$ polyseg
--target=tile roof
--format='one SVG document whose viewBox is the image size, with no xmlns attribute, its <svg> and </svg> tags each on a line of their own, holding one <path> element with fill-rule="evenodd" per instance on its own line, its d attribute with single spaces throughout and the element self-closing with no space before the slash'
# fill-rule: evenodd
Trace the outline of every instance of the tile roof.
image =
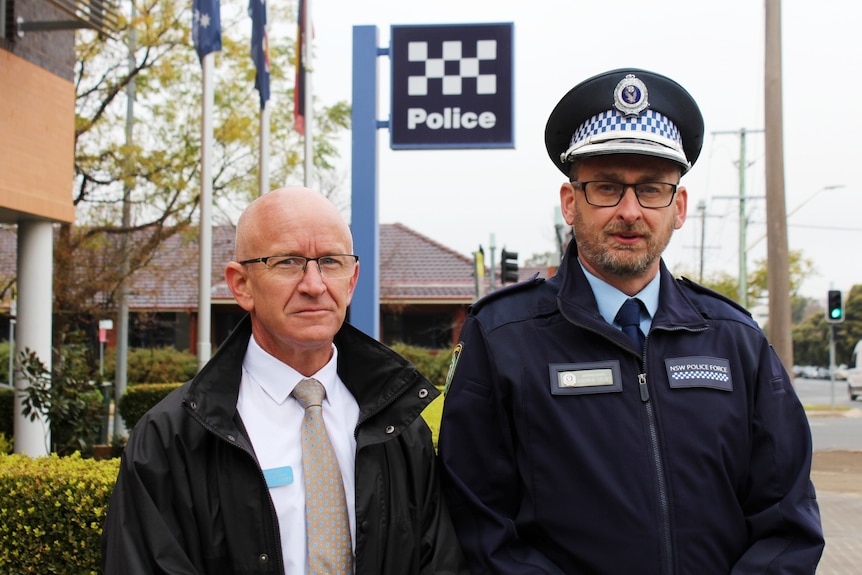
<svg viewBox="0 0 862 575">
<path fill-rule="evenodd" d="M 380 298 L 382 304 L 440 304 L 444 303 L 469 304 L 476 298 L 472 258 L 459 253 L 399 223 L 380 225 Z M 199 266 L 197 234 L 195 229 L 182 234 L 177 234 L 162 242 L 149 264 L 133 274 L 129 290 L 129 307 L 133 309 L 193 309 L 197 307 Z M 213 226 L 212 241 L 212 280 L 211 299 L 213 304 L 233 303 L 233 298 L 224 280 L 223 271 L 226 263 L 233 258 L 235 227 L 231 225 Z M 16 274 L 17 232 L 15 226 L 0 226 L 0 289 Z M 544 268 L 520 269 L 520 275 L 523 280 L 539 270 L 542 276 L 548 276 Z"/>
</svg>

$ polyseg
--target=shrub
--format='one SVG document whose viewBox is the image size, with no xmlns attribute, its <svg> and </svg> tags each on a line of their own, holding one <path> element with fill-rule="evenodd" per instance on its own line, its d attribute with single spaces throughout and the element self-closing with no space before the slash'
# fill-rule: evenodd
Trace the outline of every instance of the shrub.
<svg viewBox="0 0 862 575">
<path fill-rule="evenodd" d="M 48 421 L 51 427 L 51 451 L 64 455 L 80 450 L 91 451 L 98 438 L 101 427 L 103 411 L 103 396 L 96 382 L 92 380 L 86 350 L 78 346 L 66 345 L 63 354 L 50 370 L 44 365 L 36 353 L 26 349 L 19 354 L 18 368 L 26 383 L 22 413 L 32 421 L 39 417 Z"/>
<path fill-rule="evenodd" d="M 0 572 L 22 574 L 67 573 L 98 573 L 100 564 L 100 540 L 105 513 L 119 467 L 119 460 L 96 461 L 82 458 L 76 453 L 71 456 L 62 458 L 53 453 L 50 457 L 31 458 L 19 455 L 0 455 Z"/>
<path fill-rule="evenodd" d="M 171 392 L 182 384 L 178 383 L 163 383 L 159 384 L 140 384 L 133 387 L 129 387 L 124 395 L 120 398 L 118 409 L 123 419 L 127 429 L 132 429 L 137 422 L 148 410 L 154 406 Z"/>
<path fill-rule="evenodd" d="M 417 369 L 423 375 L 434 385 L 440 388 L 444 386 L 451 358 L 451 354 L 449 350 L 440 350 L 424 348 L 400 343 L 395 343 L 390 347 L 395 351 L 410 361 Z"/>
<path fill-rule="evenodd" d="M 155 383 L 169 383 L 189 380 L 197 373 L 198 365 L 198 358 L 187 351 L 180 351 L 170 347 L 154 348 L 155 349 L 137 348 L 129 350 L 127 365 L 127 383 L 131 385 Z M 106 374 L 111 380 L 115 380 L 116 354 L 112 351 L 106 359 Z"/>
</svg>

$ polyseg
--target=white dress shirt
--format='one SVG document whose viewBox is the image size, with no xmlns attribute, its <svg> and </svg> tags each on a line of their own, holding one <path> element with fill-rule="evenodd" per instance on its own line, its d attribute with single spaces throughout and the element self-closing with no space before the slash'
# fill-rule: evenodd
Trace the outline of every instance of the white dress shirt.
<svg viewBox="0 0 862 575">
<path fill-rule="evenodd" d="M 263 350 L 252 335 L 245 354 L 237 408 L 251 441 L 259 463 L 268 479 L 270 494 L 277 514 L 286 575 L 307 575 L 305 499 L 302 465 L 301 430 L 305 410 L 290 394 L 304 376 Z M 324 422 L 335 452 L 341 471 L 349 514 L 351 538 L 355 548 L 355 491 L 354 464 L 356 447 L 354 432 L 359 413 L 358 403 L 337 375 L 337 350 L 333 344 L 333 354 L 329 362 L 312 377 L 320 381 L 327 391 L 322 407 Z"/>
</svg>

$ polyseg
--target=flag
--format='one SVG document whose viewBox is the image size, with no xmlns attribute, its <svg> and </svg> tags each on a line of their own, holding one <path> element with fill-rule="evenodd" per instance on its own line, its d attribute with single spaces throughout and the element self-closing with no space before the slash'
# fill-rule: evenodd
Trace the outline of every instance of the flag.
<svg viewBox="0 0 862 575">
<path fill-rule="evenodd" d="M 260 108 L 264 109 L 270 97 L 270 66 L 267 28 L 267 13 L 266 0 L 249 0 L 249 6 L 248 10 L 252 21 L 251 56 L 256 68 L 255 87 L 259 91 L 260 101 Z"/>
<path fill-rule="evenodd" d="M 192 36 L 194 45 L 200 59 L 203 59 L 208 53 L 222 50 L 220 16 L 220 0 L 193 0 L 193 15 Z"/>
<path fill-rule="evenodd" d="M 295 77 L 294 100 L 294 122 L 296 131 L 301 135 L 305 135 L 305 92 L 306 56 L 305 52 L 307 47 L 305 24 L 305 0 L 299 0 L 298 13 L 297 40 L 295 55 L 296 73 Z"/>
</svg>

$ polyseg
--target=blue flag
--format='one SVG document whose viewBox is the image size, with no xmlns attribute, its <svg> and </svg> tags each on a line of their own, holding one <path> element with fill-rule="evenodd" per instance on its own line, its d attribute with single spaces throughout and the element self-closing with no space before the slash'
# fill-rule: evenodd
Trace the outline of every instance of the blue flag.
<svg viewBox="0 0 862 575">
<path fill-rule="evenodd" d="M 260 101 L 260 108 L 264 109 L 270 97 L 270 68 L 268 42 L 268 37 L 266 29 L 267 19 L 266 0 L 250 0 L 248 9 L 252 22 L 251 49 L 251 56 L 256 68 L 255 87 L 259 91 Z"/>
<path fill-rule="evenodd" d="M 222 50 L 220 15 L 220 0 L 193 0 L 193 15 L 192 36 L 194 45 L 200 59 L 212 52 Z"/>
</svg>

